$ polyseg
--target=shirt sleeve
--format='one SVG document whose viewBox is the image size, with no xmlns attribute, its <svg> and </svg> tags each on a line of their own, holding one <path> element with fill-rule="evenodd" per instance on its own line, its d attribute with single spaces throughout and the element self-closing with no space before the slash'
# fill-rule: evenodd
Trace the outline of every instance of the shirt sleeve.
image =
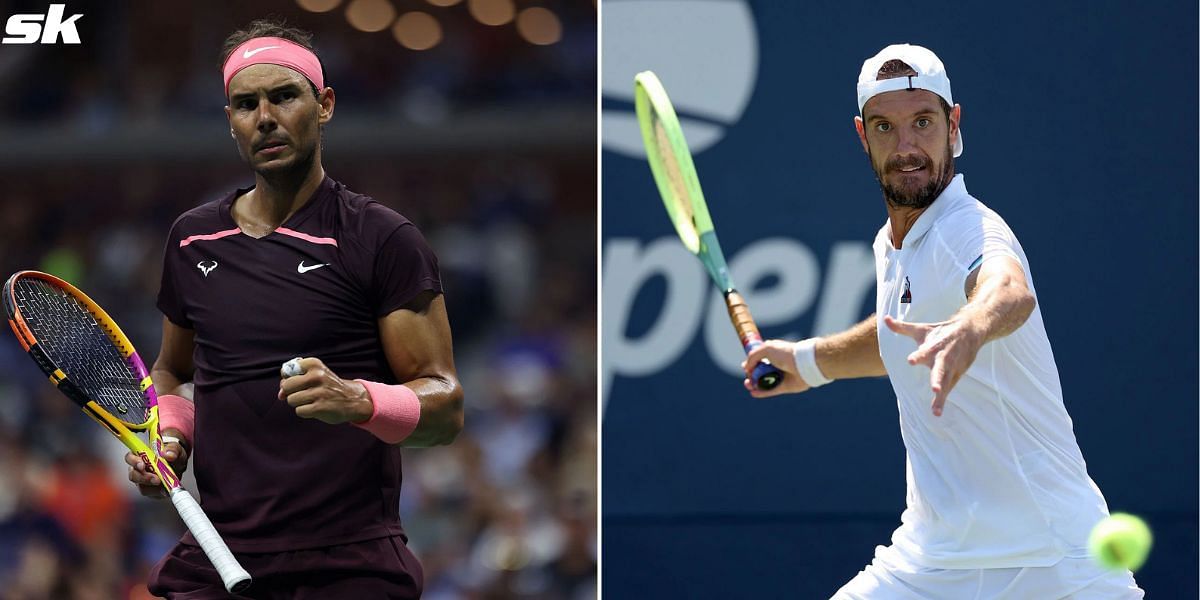
<svg viewBox="0 0 1200 600">
<path fill-rule="evenodd" d="M 951 282 L 961 287 L 969 275 L 984 262 L 999 257 L 1009 257 L 1023 265 L 1018 241 L 1008 226 L 999 215 L 985 208 L 981 210 L 964 211 L 947 219 L 943 227 L 939 227 L 938 236 L 941 247 L 938 256 L 938 270 Z"/>
<path fill-rule="evenodd" d="M 193 328 L 192 322 L 187 318 L 180 292 L 177 285 L 176 270 L 181 259 L 179 255 L 179 237 L 176 227 L 173 226 L 169 234 L 163 254 L 163 266 L 159 292 L 156 305 L 166 318 L 176 325 L 189 329 Z"/>
<path fill-rule="evenodd" d="M 372 292 L 375 317 L 382 317 L 406 305 L 420 293 L 426 291 L 443 292 L 436 255 L 416 226 L 407 221 L 386 237 L 377 250 L 374 263 Z"/>
</svg>

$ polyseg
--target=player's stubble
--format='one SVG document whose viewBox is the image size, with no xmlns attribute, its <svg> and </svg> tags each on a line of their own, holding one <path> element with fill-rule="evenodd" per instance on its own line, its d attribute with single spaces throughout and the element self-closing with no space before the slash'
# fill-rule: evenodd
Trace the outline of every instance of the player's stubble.
<svg viewBox="0 0 1200 600">
<path fill-rule="evenodd" d="M 921 209 L 929 206 L 949 184 L 954 174 L 954 159 L 952 153 L 952 141 L 948 139 L 940 165 L 932 164 L 932 160 L 926 155 L 897 156 L 890 158 L 881 166 L 877 166 L 868 142 L 868 157 L 886 202 L 891 206 Z M 930 167 L 937 173 L 923 185 L 887 184 L 887 175 L 894 173 L 899 174 L 901 169 L 915 166 Z M 908 176 L 900 174 L 902 180 Z"/>
</svg>

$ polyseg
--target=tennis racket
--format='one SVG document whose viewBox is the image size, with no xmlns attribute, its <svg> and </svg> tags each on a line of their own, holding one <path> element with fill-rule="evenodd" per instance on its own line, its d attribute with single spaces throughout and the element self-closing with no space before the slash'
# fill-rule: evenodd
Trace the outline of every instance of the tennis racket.
<svg viewBox="0 0 1200 600">
<path fill-rule="evenodd" d="M 668 213 L 680 238 L 689 251 L 697 256 L 723 294 L 729 316 L 746 353 L 763 343 L 761 335 L 742 296 L 737 292 L 714 230 L 691 155 L 674 109 L 662 84 L 653 72 L 645 71 L 635 76 L 635 95 L 636 109 L 649 164 Z M 768 362 L 763 361 L 754 366 L 751 379 L 758 389 L 771 390 L 782 382 L 785 374 Z"/>
<path fill-rule="evenodd" d="M 220 575 L 227 590 L 232 593 L 248 588 L 252 579 L 238 562 L 193 497 L 181 487 L 178 476 L 161 456 L 162 442 L 158 428 L 157 396 L 146 368 L 132 344 L 106 312 L 85 294 L 62 279 L 36 271 L 21 271 L 11 276 L 3 286 L 3 302 L 9 323 L 21 345 L 61 392 L 79 405 L 86 414 L 105 427 L 158 476 L 183 520 Z M 146 445 L 140 434 L 147 431 L 151 445 Z"/>
</svg>

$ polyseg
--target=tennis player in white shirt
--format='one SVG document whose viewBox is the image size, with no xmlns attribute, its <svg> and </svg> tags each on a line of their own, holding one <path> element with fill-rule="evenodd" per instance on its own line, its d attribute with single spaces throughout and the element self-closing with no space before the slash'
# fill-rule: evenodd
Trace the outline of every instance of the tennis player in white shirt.
<svg viewBox="0 0 1200 600">
<path fill-rule="evenodd" d="M 961 107 L 953 102 L 949 79 L 938 56 L 925 48 L 905 44 L 889 46 L 863 64 L 857 87 L 860 114 L 854 124 L 883 192 L 888 219 L 874 240 L 877 281 L 876 313 L 843 333 L 794 343 L 773 339 L 749 354 L 746 366 L 766 358 L 789 374 L 780 387 L 765 393 L 743 383 L 755 398 L 800 392 L 840 379 L 888 375 L 896 394 L 907 457 L 907 507 L 888 547 L 878 546 L 873 561 L 832 597 L 837 600 L 947 599 L 1131 599 L 1144 597 L 1129 571 L 1105 571 L 1088 556 L 1086 539 L 1092 526 L 1108 514 L 1105 499 L 1090 478 L 1074 436 L 1025 253 L 1004 220 L 968 193 L 963 176 L 954 172 L 954 158 L 962 154 Z"/>
</svg>

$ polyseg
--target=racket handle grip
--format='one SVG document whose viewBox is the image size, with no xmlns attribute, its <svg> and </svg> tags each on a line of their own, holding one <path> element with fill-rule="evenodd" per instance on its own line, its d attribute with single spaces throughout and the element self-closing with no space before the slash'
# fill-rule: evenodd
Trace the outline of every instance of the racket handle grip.
<svg viewBox="0 0 1200 600">
<path fill-rule="evenodd" d="M 728 291 L 725 296 L 728 313 L 746 353 L 763 344 L 761 336 L 745 302 L 741 295 L 735 291 Z M 757 389 L 762 390 L 770 390 L 778 386 L 784 380 L 784 373 L 766 361 L 760 361 L 753 369 L 751 378 Z"/>
<path fill-rule="evenodd" d="M 170 497 L 179 514 L 219 574 L 228 592 L 233 593 L 243 591 L 251 585 L 251 576 L 240 565 L 192 495 L 180 486 L 170 491 Z"/>
<path fill-rule="evenodd" d="M 779 385 L 784 380 L 785 374 L 770 363 L 765 361 L 760 361 L 755 366 L 751 374 L 751 378 L 757 389 L 765 391 L 773 389 Z M 746 346 L 747 353 L 762 344 L 762 342 L 756 342 Z"/>
</svg>

